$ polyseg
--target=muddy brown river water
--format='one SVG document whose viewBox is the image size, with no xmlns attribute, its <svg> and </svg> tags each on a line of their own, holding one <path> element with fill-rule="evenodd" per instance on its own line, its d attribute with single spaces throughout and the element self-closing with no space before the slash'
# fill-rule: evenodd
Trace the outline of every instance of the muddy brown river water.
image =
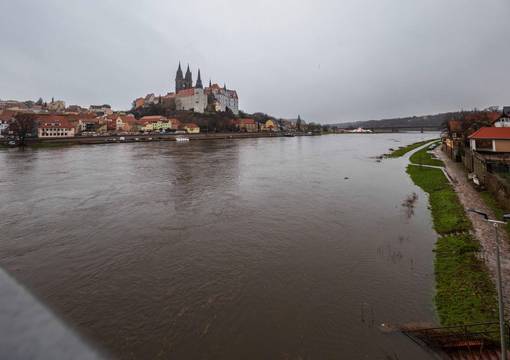
<svg viewBox="0 0 510 360">
<path fill-rule="evenodd" d="M 432 248 L 436 239 L 425 195 L 405 174 L 406 159 L 389 159 L 378 163 L 374 158 L 390 148 L 437 136 L 437 134 L 402 134 L 346 135 L 173 143 L 120 144 L 32 150 L 0 149 L 0 265 L 108 356 L 121 358 L 224 359 L 427 359 L 431 357 L 403 335 L 383 333 L 378 328 L 381 323 L 397 324 L 418 321 L 435 322 L 433 299 L 434 285 Z M 411 211 L 405 200 L 413 198 L 416 192 Z"/>
</svg>

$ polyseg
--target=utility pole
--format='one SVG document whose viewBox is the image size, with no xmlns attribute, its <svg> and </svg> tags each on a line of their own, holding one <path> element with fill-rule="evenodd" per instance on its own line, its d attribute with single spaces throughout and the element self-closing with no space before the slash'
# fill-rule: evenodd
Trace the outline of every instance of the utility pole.
<svg viewBox="0 0 510 360">
<path fill-rule="evenodd" d="M 501 360 L 507 360 L 507 351 L 505 331 L 504 306 L 503 301 L 502 279 L 501 272 L 500 247 L 498 227 L 502 224 L 506 224 L 507 221 L 510 220 L 510 214 L 503 215 L 503 221 L 493 219 L 489 219 L 489 215 L 479 210 L 473 209 L 468 209 L 468 211 L 479 214 L 483 217 L 485 221 L 492 224 L 495 229 L 496 237 L 496 249 L 497 281 L 498 300 L 499 320 L 500 335 L 501 351 Z"/>
</svg>

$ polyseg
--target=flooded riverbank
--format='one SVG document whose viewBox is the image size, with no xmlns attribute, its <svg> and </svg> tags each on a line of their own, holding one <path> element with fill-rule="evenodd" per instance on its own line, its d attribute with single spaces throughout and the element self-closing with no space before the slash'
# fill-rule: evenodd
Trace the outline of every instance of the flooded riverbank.
<svg viewBox="0 0 510 360">
<path fill-rule="evenodd" d="M 438 134 L 376 134 L 193 142 L 182 144 L 168 142 L 30 150 L 11 149 L 0 152 L 0 223 L 3 234 L 0 244 L 0 265 L 16 277 L 83 334 L 121 358 L 286 358 L 403 358 L 428 359 L 428 355 L 403 336 L 379 332 L 378 324 L 435 320 L 432 301 L 434 290 L 432 250 L 435 240 L 425 194 L 407 178 L 404 158 L 376 162 L 375 157 L 396 147 L 431 138 Z M 401 204 L 416 193 L 412 214 Z"/>
</svg>

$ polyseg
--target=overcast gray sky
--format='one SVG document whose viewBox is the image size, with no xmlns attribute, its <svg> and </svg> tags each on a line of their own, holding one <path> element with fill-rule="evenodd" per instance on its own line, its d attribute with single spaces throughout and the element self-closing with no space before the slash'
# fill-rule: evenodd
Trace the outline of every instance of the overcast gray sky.
<svg viewBox="0 0 510 360">
<path fill-rule="evenodd" d="M 72 104 L 110 103 L 115 109 L 128 109 L 133 99 L 151 92 L 164 94 L 174 90 L 175 71 L 179 61 L 192 67 L 194 79 L 199 66 L 205 82 L 212 80 L 237 90 L 240 97 L 240 108 L 250 112 L 260 111 L 283 117 L 296 117 L 298 113 L 308 121 L 337 122 L 430 113 L 466 108 L 510 104 L 510 0 L 255 0 L 180 0 L 135 1 L 127 0 L 0 0 L 0 98 L 21 100 L 54 97 Z"/>
</svg>

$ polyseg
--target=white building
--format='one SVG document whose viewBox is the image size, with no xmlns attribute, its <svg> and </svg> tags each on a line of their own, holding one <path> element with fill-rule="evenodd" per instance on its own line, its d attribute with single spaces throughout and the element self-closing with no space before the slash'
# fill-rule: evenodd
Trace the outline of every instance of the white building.
<svg viewBox="0 0 510 360">
<path fill-rule="evenodd" d="M 47 107 L 48 111 L 55 112 L 61 112 L 65 110 L 65 102 L 61 100 L 55 100 L 53 98 L 51 102 L 47 104 Z"/>
<path fill-rule="evenodd" d="M 506 106 L 503 108 L 502 115 L 493 125 L 495 127 L 510 127 L 510 106 Z"/>
<path fill-rule="evenodd" d="M 93 112 L 99 115 L 109 115 L 113 114 L 113 112 L 110 105 L 106 104 L 102 104 L 104 105 L 90 105 L 89 110 L 91 112 Z"/>
<path fill-rule="evenodd" d="M 207 96 L 202 88 L 190 88 L 188 89 L 180 90 L 175 97 L 176 110 L 183 111 L 192 111 L 200 113 L 204 113 L 207 106 Z"/>
<path fill-rule="evenodd" d="M 75 135 L 75 129 L 68 121 L 64 120 L 57 120 L 47 119 L 49 120 L 40 121 L 38 127 L 38 138 L 51 138 L 74 137 Z"/>
<path fill-rule="evenodd" d="M 211 94 L 214 99 L 214 103 L 215 111 L 219 111 L 224 112 L 228 109 L 232 111 L 237 116 L 239 112 L 238 105 L 238 96 L 236 91 L 227 89 L 226 86 L 221 87 L 217 84 L 213 84 L 205 89 L 206 94 Z"/>
</svg>

